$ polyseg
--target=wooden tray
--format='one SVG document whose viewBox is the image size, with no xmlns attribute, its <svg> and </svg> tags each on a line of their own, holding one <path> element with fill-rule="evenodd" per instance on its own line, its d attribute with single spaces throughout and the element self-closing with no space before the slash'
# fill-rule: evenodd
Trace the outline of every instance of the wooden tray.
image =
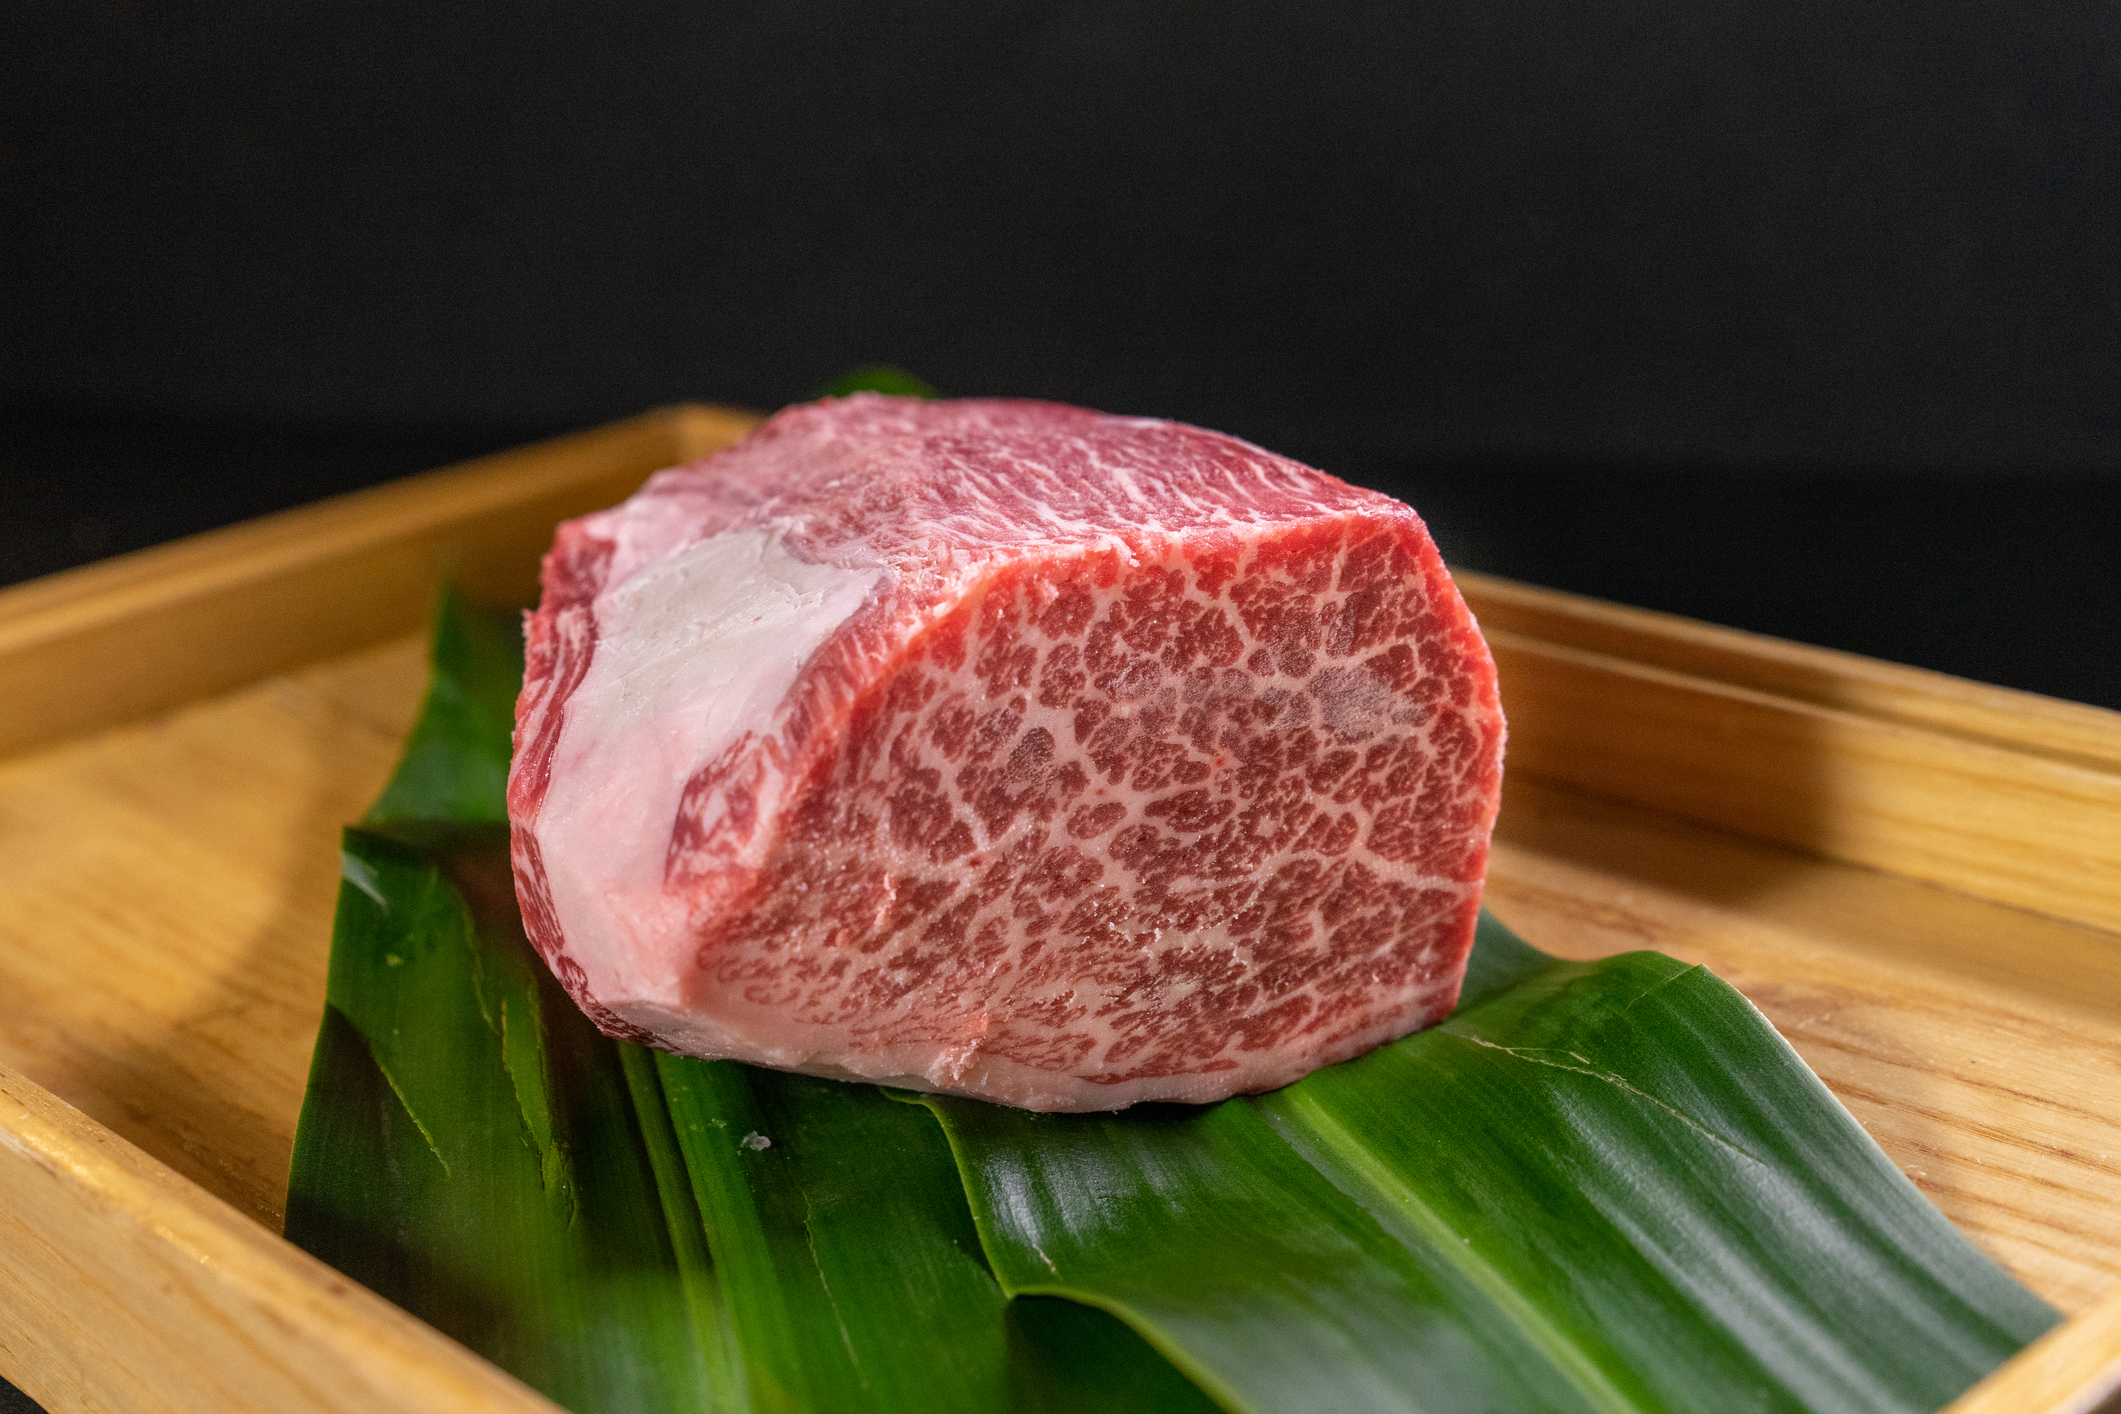
<svg viewBox="0 0 2121 1414">
<path fill-rule="evenodd" d="M 58 1414 L 80 1411 L 551 1411 L 543 1398 L 277 1236 L 293 1132 L 322 999 L 340 823 L 356 818 L 384 783 L 424 686 L 420 626 L 442 572 L 491 600 L 527 599 L 554 520 L 620 499 L 648 472 L 724 445 L 752 421 L 728 410 L 684 406 L 0 591 L 0 1120 L 0 1373 Z M 1466 574 L 1459 578 L 1499 655 L 1511 728 L 1509 783 L 1488 894 L 1495 911 L 1543 948 L 1584 957 L 1645 945 L 1708 964 L 1758 1003 L 1893 1157 L 1955 1222 L 2071 1319 L 1953 1406 L 1954 1411 L 2089 1411 L 2121 1385 L 2121 715 Z"/>
</svg>

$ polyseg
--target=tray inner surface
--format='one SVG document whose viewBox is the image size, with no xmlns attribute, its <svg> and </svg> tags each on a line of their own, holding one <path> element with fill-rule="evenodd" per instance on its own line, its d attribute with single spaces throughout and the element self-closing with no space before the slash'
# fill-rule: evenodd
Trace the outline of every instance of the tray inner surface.
<svg viewBox="0 0 2121 1414">
<path fill-rule="evenodd" d="M 707 454 L 755 425 L 754 414 L 685 404 L 0 592 L 0 1029 L 0 1370 L 54 1409 L 555 1414 L 549 1401 L 278 1239 L 292 1135 L 321 1006 L 337 877 L 336 836 L 382 789 L 425 686 L 419 622 L 445 574 L 492 603 L 525 598 L 555 520 L 616 501 L 654 469 Z M 2073 1319 L 1958 1400 L 1950 1414 L 2086 1414 L 2121 1380 L 2121 715 L 1474 575 L 1459 576 L 1497 651 L 1511 723 L 1510 773 L 1487 897 L 1501 916 L 1543 948 L 1583 957 L 1648 945 L 1711 967 L 1753 998 L 1911 1177 L 1973 1238 Z"/>
<path fill-rule="evenodd" d="M 0 761 L 0 858 L 0 1065 L 15 1069 L 277 1233 L 293 1134 L 321 1000 L 337 874 L 336 831 L 375 798 L 395 759 L 425 683 L 420 639 L 408 636 L 83 739 Z M 1988 1251 L 2064 1312 L 2080 1311 L 2121 1284 L 2121 944 L 2110 932 L 1996 905 L 1887 873 L 1834 863 L 1594 796 L 1520 770 L 1510 778 L 1488 895 L 1495 912 L 1542 948 L 1582 957 L 1647 946 L 1711 966 L 1755 1001 L 1918 1185 Z"/>
</svg>

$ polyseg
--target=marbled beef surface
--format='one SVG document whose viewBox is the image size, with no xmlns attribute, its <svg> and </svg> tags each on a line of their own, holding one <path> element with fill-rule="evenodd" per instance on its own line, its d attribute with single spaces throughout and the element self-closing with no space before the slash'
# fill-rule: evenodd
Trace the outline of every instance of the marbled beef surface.
<svg viewBox="0 0 2121 1414">
<path fill-rule="evenodd" d="M 518 891 L 531 938 L 576 1001 L 609 1033 L 683 1052 L 970 1095 L 1046 1110 L 1111 1109 L 1150 1099 L 1201 1101 L 1273 1087 L 1442 1018 L 1454 1003 L 1468 953 L 1500 785 L 1503 730 L 1491 657 L 1418 518 L 1408 507 L 1228 437 L 1187 426 L 1026 401 L 931 402 L 863 395 L 788 409 L 733 449 L 658 475 L 622 506 L 563 525 L 545 562 L 509 783 Z"/>
</svg>

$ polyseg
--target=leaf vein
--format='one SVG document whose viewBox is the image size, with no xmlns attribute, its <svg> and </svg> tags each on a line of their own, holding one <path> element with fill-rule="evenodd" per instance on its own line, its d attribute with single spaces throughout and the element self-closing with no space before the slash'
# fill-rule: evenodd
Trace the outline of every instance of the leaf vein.
<svg viewBox="0 0 2121 1414">
<path fill-rule="evenodd" d="M 1716 1130 L 1694 1118 L 1670 1103 L 1634 1085 L 1621 1076 L 1597 1067 L 1586 1057 L 1575 1051 L 1558 1051 L 1578 1063 L 1574 1065 L 1564 1064 L 1540 1053 L 1544 1048 L 1511 1047 L 1458 1032 L 1460 1038 L 1477 1046 L 1502 1052 L 1529 1063 L 1585 1075 L 1612 1085 L 1659 1108 L 1716 1143 L 1737 1153 L 1753 1163 L 1765 1165 L 1767 1161 Z"/>
<path fill-rule="evenodd" d="M 1422 1236 L 1433 1253 L 1467 1279 L 1549 1359 L 1562 1376 L 1590 1405 L 1609 1414 L 1637 1414 L 1640 1405 L 1615 1385 L 1585 1349 L 1534 1306 L 1503 1271 L 1476 1249 L 1400 1175 L 1394 1172 L 1313 1097 L 1291 1092 L 1291 1097 L 1309 1124 L 1378 1198 L 1404 1217 Z M 1321 1167 L 1317 1170 L 1332 1185 L 1348 1191 L 1333 1173 Z"/>
</svg>

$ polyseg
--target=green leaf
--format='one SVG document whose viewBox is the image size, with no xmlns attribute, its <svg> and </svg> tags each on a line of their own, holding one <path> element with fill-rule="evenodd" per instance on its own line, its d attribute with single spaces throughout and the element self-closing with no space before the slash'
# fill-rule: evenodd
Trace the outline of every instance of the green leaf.
<svg viewBox="0 0 2121 1414">
<path fill-rule="evenodd" d="M 1930 1410 L 1946 1402 L 2058 1318 L 1980 1253 L 1915 1191 L 1749 1003 L 1705 971 L 1647 952 L 1582 965 L 1546 958 L 1485 919 L 1465 1004 L 1447 1023 L 1268 1095 L 1194 1111 L 1171 1107 L 1113 1116 L 1039 1116 L 958 1100 L 924 1098 L 949 1133 L 991 1263 L 1007 1290 L 1069 1296 L 1120 1315 L 1233 1410 Z"/>
<path fill-rule="evenodd" d="M 1205 1411 L 1214 1407 L 1122 1324 L 1054 1302 L 1015 1311 L 986 1265 L 944 1135 L 919 1109 L 893 1103 L 875 1088 L 740 1066 L 657 1055 L 656 1068 L 722 1277 L 749 1384 L 760 1408 L 800 1410 L 910 1409 L 955 1414 L 1007 1409 Z"/>
<path fill-rule="evenodd" d="M 506 854 L 503 788 L 521 648 L 513 626 L 447 594 L 436 610 L 433 683 L 399 771 L 361 828 L 347 831 L 327 999 L 290 1177 L 288 1235 L 583 1414 L 611 1410 L 1205 1410 L 1208 1394 L 1230 1410 L 1921 1410 L 1943 1403 L 2056 1319 L 1930 1207 L 1743 998 L 1705 972 L 1649 952 L 1578 964 L 1547 957 L 1484 916 L 1458 1012 L 1442 1025 L 1268 1095 L 1202 1108 L 1151 1105 L 1117 1115 L 1040 1115 L 670 1056 L 606 1041 L 566 999 L 523 939 Z"/>
<path fill-rule="evenodd" d="M 503 617 L 478 611 L 451 584 L 438 597 L 431 623 L 431 660 L 434 668 L 427 695 L 396 772 L 362 823 L 372 826 L 418 826 L 444 823 L 506 827 L 506 780 L 511 758 L 515 700 L 523 679 L 524 661 L 520 631 Z"/>
<path fill-rule="evenodd" d="M 523 938 L 502 834 L 508 714 L 522 666 L 513 627 L 447 594 L 436 612 L 432 685 L 402 766 L 362 828 L 346 831 L 327 1002 L 298 1133 L 289 1196 L 288 1237 L 577 1410 L 1207 1411 L 1214 1406 L 1124 1324 L 1065 1302 L 1011 1302 L 988 1270 L 946 1142 L 930 1118 L 870 1088 L 666 1056 L 603 1039 L 563 994 Z"/>
<path fill-rule="evenodd" d="M 389 838 L 349 829 L 326 1006 L 293 1158 L 286 1235 L 572 1408 L 620 1411 L 707 1408 L 713 1349 L 688 1297 L 616 1048 L 588 1027 L 564 998 L 528 998 L 494 964 L 508 937 L 506 918 L 476 918 L 459 879 L 506 864 L 493 854 L 436 860 Z"/>
<path fill-rule="evenodd" d="M 893 395 L 933 399 L 940 396 L 936 388 L 921 378 L 895 365 L 875 364 L 859 367 L 835 379 L 819 392 L 818 397 L 844 397 L 856 392 L 868 391 Z"/>
</svg>

